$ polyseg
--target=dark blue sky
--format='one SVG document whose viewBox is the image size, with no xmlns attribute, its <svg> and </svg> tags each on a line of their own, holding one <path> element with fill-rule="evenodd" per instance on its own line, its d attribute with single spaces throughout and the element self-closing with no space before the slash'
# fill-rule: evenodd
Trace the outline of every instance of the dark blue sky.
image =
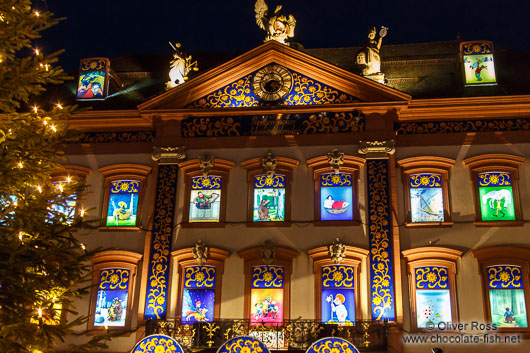
<svg viewBox="0 0 530 353">
<path fill-rule="evenodd" d="M 75 67 L 82 57 L 100 56 L 113 58 L 127 53 L 172 53 L 167 41 L 181 42 L 188 53 L 210 51 L 239 52 L 251 49 L 262 43 L 265 33 L 255 25 L 254 10 L 254 0 L 223 1 L 217 0 L 93 0 L 89 1 L 69 0 L 33 0 L 36 7 L 54 12 L 57 17 L 68 17 L 65 21 L 44 33 L 44 38 L 37 43 L 46 50 L 66 49 L 66 53 L 61 56 L 61 64 L 67 68 Z M 388 44 L 398 44 L 450 40 L 456 39 L 458 32 L 464 40 L 484 39 L 493 41 L 496 46 L 530 52 L 530 31 L 527 24 L 530 13 L 530 0 L 475 0 L 471 1 L 439 0 L 394 0 L 390 1 L 364 0 L 267 0 L 270 14 L 279 3 L 283 5 L 282 13 L 294 15 L 297 21 L 294 40 L 301 43 L 307 48 L 357 46 L 362 44 L 371 25 L 384 25 L 390 28 L 384 42 Z"/>
</svg>

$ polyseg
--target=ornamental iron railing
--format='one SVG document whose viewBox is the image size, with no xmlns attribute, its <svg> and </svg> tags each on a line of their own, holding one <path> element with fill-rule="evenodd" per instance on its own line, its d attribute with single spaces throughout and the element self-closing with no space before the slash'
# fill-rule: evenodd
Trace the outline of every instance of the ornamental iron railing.
<svg viewBox="0 0 530 353">
<path fill-rule="evenodd" d="M 239 336 L 251 336 L 261 341 L 271 350 L 306 350 L 314 342 L 325 337 L 341 337 L 351 342 L 361 351 L 374 351 L 386 349 L 388 328 L 387 322 L 365 321 L 356 321 L 348 325 L 327 324 L 314 320 L 286 320 L 280 323 L 264 323 L 256 324 L 244 319 L 224 319 L 211 322 L 198 322 L 191 324 L 183 324 L 180 319 L 169 319 L 167 320 L 148 320 L 146 324 L 146 335 L 157 334 L 164 334 L 176 339 L 180 345 L 191 350 L 216 349 L 229 339 Z"/>
</svg>

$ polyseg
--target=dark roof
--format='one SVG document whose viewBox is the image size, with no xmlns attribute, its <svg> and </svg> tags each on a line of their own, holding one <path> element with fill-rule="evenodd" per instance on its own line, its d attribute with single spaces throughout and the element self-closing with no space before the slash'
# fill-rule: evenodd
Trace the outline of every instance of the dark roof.
<svg viewBox="0 0 530 353">
<path fill-rule="evenodd" d="M 430 98 L 530 94 L 530 63 L 530 53 L 520 53 L 495 47 L 495 66 L 498 85 L 473 87 L 464 87 L 462 68 L 459 52 L 460 41 L 439 42 L 393 45 L 383 45 L 381 51 L 382 69 L 388 81 L 387 85 L 409 94 L 415 98 Z M 169 62 L 173 58 L 169 55 L 129 55 L 111 59 L 111 68 L 125 86 L 120 89 L 114 82 L 110 85 L 109 97 L 103 101 L 77 102 L 81 107 L 89 106 L 96 110 L 133 109 L 139 104 L 165 91 L 165 83 L 168 79 Z M 307 54 L 354 73 L 359 73 L 360 69 L 355 63 L 355 58 L 360 47 L 298 49 Z M 189 74 L 191 78 L 236 57 L 242 53 L 191 53 L 198 62 L 200 71 Z M 53 88 L 49 93 L 63 101 L 74 101 L 77 81 L 71 81 L 61 87 Z M 77 73 L 71 76 L 77 77 Z"/>
</svg>

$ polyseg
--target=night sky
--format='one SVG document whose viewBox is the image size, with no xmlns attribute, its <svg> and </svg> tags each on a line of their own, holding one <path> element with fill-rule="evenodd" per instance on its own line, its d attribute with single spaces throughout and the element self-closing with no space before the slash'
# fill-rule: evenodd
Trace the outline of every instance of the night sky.
<svg viewBox="0 0 530 353">
<path fill-rule="evenodd" d="M 68 0 L 34 0 L 35 8 L 54 12 L 57 17 L 68 17 L 65 21 L 43 33 L 43 38 L 36 43 L 47 51 L 66 49 L 66 53 L 61 56 L 61 64 L 68 69 L 76 68 L 80 58 L 98 56 L 114 58 L 126 54 L 151 53 L 172 53 L 168 41 L 181 42 L 187 52 L 244 52 L 261 44 L 266 34 L 255 24 L 254 9 L 254 0 L 222 1 L 206 0 L 94 0 L 90 1 Z M 383 44 L 399 44 L 453 40 L 460 34 L 463 40 L 492 40 L 496 46 L 530 52 L 530 31 L 527 24 L 530 13 L 530 0 L 480 0 L 466 1 L 444 0 L 403 0 L 399 1 L 347 0 L 267 0 L 270 15 L 278 3 L 283 5 L 282 14 L 294 14 L 297 23 L 293 40 L 309 48 L 361 46 L 365 40 L 368 30 L 372 25 L 390 27 Z"/>
</svg>

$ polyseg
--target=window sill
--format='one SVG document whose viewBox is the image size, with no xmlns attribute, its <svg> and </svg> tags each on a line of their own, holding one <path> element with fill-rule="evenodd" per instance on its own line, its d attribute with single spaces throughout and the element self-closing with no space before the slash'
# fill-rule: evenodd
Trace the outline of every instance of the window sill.
<svg viewBox="0 0 530 353">
<path fill-rule="evenodd" d="M 115 231 L 124 232 L 140 232 L 141 230 L 141 228 L 136 226 L 132 227 L 133 226 L 124 226 L 122 227 L 118 226 L 112 227 L 102 226 L 98 228 L 100 232 L 117 232 Z"/>
<path fill-rule="evenodd" d="M 475 226 L 480 227 L 520 227 L 524 225 L 526 221 L 519 220 L 515 220 L 513 221 L 477 221 L 473 223 Z"/>
<path fill-rule="evenodd" d="M 271 221 L 259 222 L 246 221 L 246 226 L 251 228 L 270 227 L 290 227 L 292 223 L 293 222 L 288 221 L 278 222 Z"/>
<path fill-rule="evenodd" d="M 179 225 L 183 228 L 225 228 L 226 224 L 225 222 L 183 222 Z"/>
<path fill-rule="evenodd" d="M 359 226 L 361 222 L 355 221 L 350 221 L 346 220 L 342 221 L 327 221 L 317 220 L 312 222 L 315 227 L 319 227 L 338 226 Z"/>
<path fill-rule="evenodd" d="M 454 224 L 454 222 L 407 222 L 403 225 L 408 228 L 423 227 L 452 227 Z"/>
<path fill-rule="evenodd" d="M 87 336 L 100 336 L 115 332 L 120 332 L 122 333 L 118 336 L 120 337 L 130 337 L 133 332 L 129 328 L 125 327 L 108 327 L 108 329 L 103 328 L 105 327 L 98 328 L 95 327 L 90 329 L 84 334 Z"/>
</svg>

